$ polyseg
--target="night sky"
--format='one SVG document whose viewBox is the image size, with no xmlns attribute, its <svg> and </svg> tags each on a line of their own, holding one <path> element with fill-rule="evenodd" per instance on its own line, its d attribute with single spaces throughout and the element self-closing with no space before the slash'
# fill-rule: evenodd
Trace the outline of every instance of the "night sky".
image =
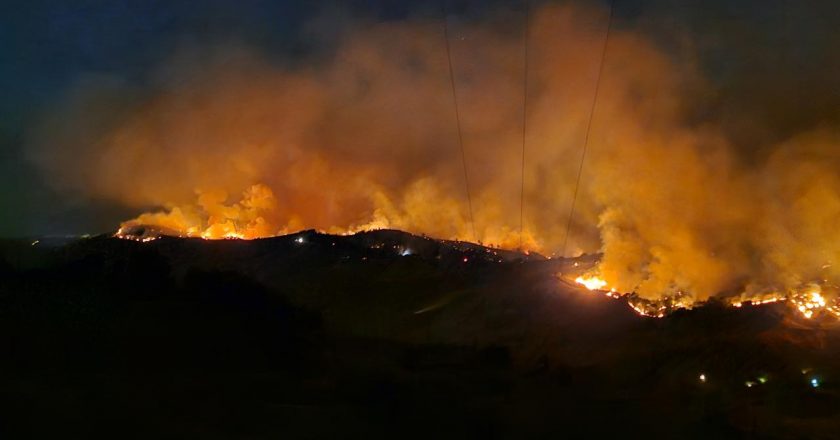
<svg viewBox="0 0 840 440">
<path fill-rule="evenodd" d="M 427 18 L 441 14 L 439 1 L 193 1 L 182 0 L 104 1 L 4 1 L 0 7 L 0 84 L 3 89 L 0 112 L 0 237 L 94 233 L 112 230 L 121 221 L 138 213 L 112 202 L 70 197 L 47 184 L 49 176 L 42 176 L 26 155 L 31 133 L 68 87 L 82 76 L 101 73 L 125 82 L 142 93 L 152 69 L 183 45 L 243 44 L 270 55 L 272 63 L 297 64 L 327 56 L 345 31 L 375 21 Z M 840 120 L 840 10 L 834 1 L 734 1 L 616 0 L 616 26 L 639 28 L 676 57 L 695 57 L 701 71 L 713 82 L 716 95 L 695 111 L 697 121 L 713 121 L 726 128 L 748 161 L 760 157 L 762 146 L 811 127 L 836 126 Z M 521 1 L 453 0 L 449 12 L 464 20 L 485 20 L 508 16 L 520 19 Z"/>
</svg>

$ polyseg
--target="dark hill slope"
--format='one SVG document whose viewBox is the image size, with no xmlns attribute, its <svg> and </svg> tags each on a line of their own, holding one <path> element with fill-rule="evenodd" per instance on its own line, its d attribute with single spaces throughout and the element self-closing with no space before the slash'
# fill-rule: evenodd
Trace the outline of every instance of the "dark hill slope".
<svg viewBox="0 0 840 440">
<path fill-rule="evenodd" d="M 146 243 L 103 237 L 64 242 L 0 242 L 0 392 L 0 435 L 10 438 L 55 436 L 248 438 L 393 436 L 412 437 L 522 437 L 551 435 L 578 438 L 613 435 L 653 438 L 832 438 L 838 427 L 839 333 L 829 327 L 802 323 L 782 305 L 735 309 L 712 305 L 654 320 L 638 316 L 622 301 L 581 290 L 560 280 L 556 274 L 588 268 L 594 259 L 556 260 L 385 230 L 337 237 L 306 231 L 288 236 L 249 241 L 211 241 L 165 237 Z M 808 385 L 816 377 L 819 388 Z"/>
</svg>

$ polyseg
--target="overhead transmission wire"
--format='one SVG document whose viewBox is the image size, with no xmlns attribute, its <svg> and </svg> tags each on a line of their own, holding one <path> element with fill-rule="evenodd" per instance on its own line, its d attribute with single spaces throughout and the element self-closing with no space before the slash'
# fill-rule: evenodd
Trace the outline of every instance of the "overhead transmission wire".
<svg viewBox="0 0 840 440">
<path fill-rule="evenodd" d="M 444 35 L 450 82 L 453 99 L 456 121 L 459 145 L 461 154 L 462 164 L 467 200 L 472 234 L 475 241 L 478 240 L 475 227 L 471 197 L 463 138 L 458 100 L 453 67 L 449 37 L 448 20 L 448 14 L 446 0 L 442 0 L 443 24 Z"/>
<path fill-rule="evenodd" d="M 605 36 L 602 49 L 599 67 L 595 83 L 595 87 L 592 104 L 590 108 L 580 160 L 575 184 L 573 196 L 568 218 L 561 256 L 566 255 L 568 241 L 574 216 L 581 178 L 589 141 L 592 124 L 593 119 L 599 94 L 601 80 L 610 34 L 614 12 L 615 0 L 611 0 Z"/>
<path fill-rule="evenodd" d="M 529 39 L 530 17 L 530 0 L 525 0 L 524 27 L 523 43 L 524 49 L 523 88 L 522 132 L 521 171 L 520 204 L 519 233 L 519 249 L 522 249 L 523 245 L 524 215 L 525 177 L 526 145 L 527 121 L 528 88 L 529 68 Z"/>
</svg>

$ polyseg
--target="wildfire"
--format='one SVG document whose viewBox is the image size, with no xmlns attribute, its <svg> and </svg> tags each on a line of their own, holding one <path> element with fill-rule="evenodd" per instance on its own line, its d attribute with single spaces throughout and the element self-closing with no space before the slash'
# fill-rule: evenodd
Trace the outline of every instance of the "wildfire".
<svg viewBox="0 0 840 440">
<path fill-rule="evenodd" d="M 837 301 L 829 302 L 822 293 L 820 286 L 813 286 L 803 293 L 795 293 L 790 296 L 789 300 L 795 307 L 805 318 L 810 319 L 817 313 L 823 311 L 827 312 L 837 318 L 840 318 L 840 305 Z"/>
<path fill-rule="evenodd" d="M 124 223 L 116 233 L 114 237 L 145 243 L 153 241 L 165 235 L 179 237 L 190 237 L 208 240 L 225 239 L 244 240 L 267 236 L 259 226 L 265 223 L 260 216 L 249 218 L 248 228 L 238 228 L 236 223 L 230 219 L 174 229 L 169 229 L 157 222 L 154 227 L 139 223 L 139 219 Z M 733 307 L 740 308 L 747 304 L 757 306 L 780 302 L 786 302 L 805 319 L 811 319 L 821 314 L 840 318 L 840 302 L 832 297 L 827 299 L 820 284 L 810 284 L 803 288 L 790 290 L 787 294 L 767 293 L 759 295 L 753 294 L 744 294 L 729 300 L 728 304 Z M 602 293 L 606 296 L 615 299 L 624 298 L 635 312 L 643 316 L 661 318 L 675 310 L 693 308 L 697 302 L 693 297 L 680 291 L 655 299 L 643 298 L 634 293 L 623 293 L 610 286 L 608 281 L 595 273 L 579 275 L 573 281 L 588 290 Z M 395 248 L 398 254 L 402 256 L 413 255 L 411 248 Z M 303 237 L 299 237 L 295 240 L 299 245 L 304 243 Z M 464 257 L 462 262 L 467 263 L 470 258 Z M 283 231 L 276 233 L 267 235 L 281 235 Z M 252 190 L 252 194 L 260 191 Z"/>
<path fill-rule="evenodd" d="M 629 306 L 634 310 L 640 315 L 648 317 L 661 318 L 665 316 L 666 307 L 662 306 L 652 309 L 645 307 L 643 303 L 631 301 L 628 301 Z"/>
<path fill-rule="evenodd" d="M 226 232 L 220 235 L 215 235 L 208 231 L 206 231 L 201 234 L 201 238 L 206 240 L 221 239 L 248 239 L 244 234 L 233 231 Z"/>
<path fill-rule="evenodd" d="M 575 280 L 576 283 L 581 285 L 591 291 L 603 292 L 608 297 L 616 299 L 626 297 L 628 305 L 637 313 L 643 316 L 660 318 L 664 317 L 666 312 L 672 308 L 662 302 L 653 302 L 642 299 L 632 295 L 623 295 L 614 288 L 608 287 L 607 281 L 597 276 L 591 275 L 586 276 L 578 276 Z"/>
<path fill-rule="evenodd" d="M 750 300 L 752 305 L 761 305 L 773 303 L 786 300 L 784 297 L 780 297 L 772 296 L 772 297 L 756 300 Z M 744 302 L 740 301 L 734 301 L 729 304 L 732 306 L 738 308 L 742 307 L 745 301 Z"/>
<path fill-rule="evenodd" d="M 603 290 L 603 288 L 607 286 L 607 282 L 603 279 L 596 276 L 578 276 L 575 280 L 576 283 L 584 286 L 589 290 Z"/>
<path fill-rule="evenodd" d="M 269 214 L 260 207 L 260 200 L 273 199 L 272 191 L 257 186 L 252 188 L 243 195 L 243 200 L 232 205 L 219 205 L 206 209 L 217 214 L 208 218 L 194 218 L 186 213 L 176 209 L 164 214 L 148 214 L 124 223 L 114 237 L 146 243 L 165 236 L 201 238 L 206 240 L 227 239 L 243 240 L 285 234 L 287 229 L 270 231 L 262 214 Z M 805 319 L 811 319 L 819 315 L 829 315 L 840 319 L 840 302 L 825 294 L 819 284 L 811 284 L 799 289 L 792 289 L 787 293 L 745 294 L 728 300 L 729 305 L 739 308 L 747 304 L 756 306 L 785 301 Z M 613 299 L 624 298 L 634 311 L 643 316 L 660 318 L 675 310 L 693 308 L 697 303 L 693 296 L 679 291 L 654 299 L 643 298 L 633 292 L 627 293 L 620 292 L 596 272 L 577 276 L 573 281 L 591 291 L 599 292 Z M 396 249 L 399 255 L 407 256 L 413 253 L 410 248 Z M 300 236 L 295 242 L 302 244 L 304 239 Z M 470 258 L 464 257 L 462 262 L 467 263 Z"/>
<path fill-rule="evenodd" d="M 237 232 L 235 230 L 225 231 L 220 231 L 211 227 L 203 231 L 199 231 L 196 229 L 190 229 L 181 233 L 159 230 L 155 228 L 146 226 L 137 226 L 123 225 L 114 235 L 114 237 L 122 239 L 135 241 L 145 243 L 156 240 L 163 236 L 198 238 L 209 240 L 232 239 L 240 240 L 253 238 Z"/>
<path fill-rule="evenodd" d="M 670 311 L 681 309 L 690 309 L 695 305 L 695 301 L 679 292 L 670 297 L 666 297 L 660 300 L 647 300 L 631 294 L 619 294 L 615 288 L 609 288 L 607 280 L 595 275 L 580 275 L 574 281 L 589 290 L 601 292 L 610 297 L 615 298 L 626 297 L 630 307 L 642 316 L 662 318 Z M 840 304 L 837 300 L 831 301 L 827 300 L 819 285 L 812 285 L 801 291 L 794 291 L 787 295 L 771 294 L 762 296 L 758 299 L 742 299 L 732 300 L 729 305 L 740 309 L 746 303 L 757 306 L 781 302 L 786 302 L 805 318 L 810 319 L 820 312 L 828 312 L 836 318 L 840 318 Z"/>
</svg>

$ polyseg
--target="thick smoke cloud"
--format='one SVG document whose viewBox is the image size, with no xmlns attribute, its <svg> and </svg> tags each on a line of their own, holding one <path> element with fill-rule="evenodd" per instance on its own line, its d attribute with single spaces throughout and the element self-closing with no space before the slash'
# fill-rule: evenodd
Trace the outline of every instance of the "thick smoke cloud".
<svg viewBox="0 0 840 440">
<path fill-rule="evenodd" d="M 477 236 L 472 237 L 440 22 L 413 20 L 372 25 L 344 36 L 334 56 L 292 68 L 275 66 L 245 47 L 185 48 L 158 70 L 153 86 L 136 90 L 112 78 L 92 77 L 80 83 L 47 118 L 35 137 L 33 159 L 57 189 L 113 201 L 144 211 L 157 206 L 128 224 L 152 224 L 192 235 L 258 237 L 306 228 L 340 232 L 372 227 L 391 227 L 446 238 L 460 238 L 511 247 L 518 245 L 522 92 L 522 36 L 478 23 L 453 25 L 453 51 Z M 568 253 L 604 252 L 599 272 L 615 288 L 653 299 L 680 293 L 698 301 L 716 295 L 768 295 L 818 283 L 827 291 L 840 280 L 836 267 L 840 238 L 834 227 L 840 213 L 840 162 L 837 131 L 831 127 L 804 131 L 779 142 L 753 147 L 769 153 L 746 162 L 730 135 L 731 127 L 714 118 L 698 121 L 697 114 L 715 105 L 702 99 L 715 94 L 694 64 L 670 56 L 639 32 L 619 26 L 611 36 Z M 604 34 L 606 10 L 552 5 L 533 13 L 525 195 L 525 247 L 549 253 L 561 250 Z"/>
</svg>

